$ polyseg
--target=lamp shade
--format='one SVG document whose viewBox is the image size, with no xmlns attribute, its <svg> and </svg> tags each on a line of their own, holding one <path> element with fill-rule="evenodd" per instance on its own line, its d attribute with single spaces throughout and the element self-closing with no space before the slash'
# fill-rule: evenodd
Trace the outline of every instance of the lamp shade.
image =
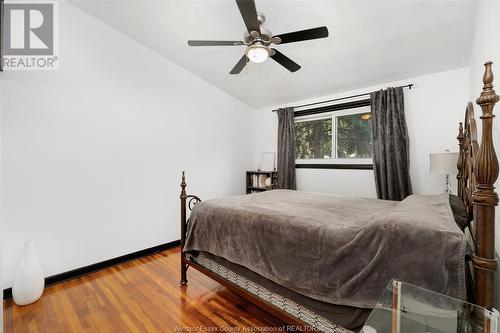
<svg viewBox="0 0 500 333">
<path fill-rule="evenodd" d="M 437 174 L 454 175 L 458 173 L 457 165 L 459 154 L 458 152 L 445 152 L 441 153 L 430 153 L 430 172 Z"/>
</svg>

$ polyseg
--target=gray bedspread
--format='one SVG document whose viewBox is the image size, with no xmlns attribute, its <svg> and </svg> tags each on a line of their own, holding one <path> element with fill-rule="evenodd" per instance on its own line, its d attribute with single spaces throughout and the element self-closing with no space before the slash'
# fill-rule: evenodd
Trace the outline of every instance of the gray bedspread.
<svg viewBox="0 0 500 333">
<path fill-rule="evenodd" d="M 275 190 L 261 193 L 206 201 L 197 204 L 190 215 L 185 251 L 204 251 L 245 267 L 280 285 L 317 300 L 334 304 L 368 308 L 374 307 L 385 286 L 393 278 L 462 299 L 465 295 L 464 261 L 466 242 L 464 235 L 454 222 L 448 198 L 443 195 L 422 196 L 413 195 L 400 202 L 363 198 L 354 198 L 285 190 Z"/>
</svg>

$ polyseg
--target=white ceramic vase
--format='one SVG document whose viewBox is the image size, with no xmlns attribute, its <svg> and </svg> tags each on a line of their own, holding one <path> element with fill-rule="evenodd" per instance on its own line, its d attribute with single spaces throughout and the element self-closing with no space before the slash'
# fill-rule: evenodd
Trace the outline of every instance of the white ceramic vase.
<svg viewBox="0 0 500 333">
<path fill-rule="evenodd" d="M 13 298 L 14 302 L 18 305 L 26 305 L 34 302 L 40 298 L 44 289 L 44 277 L 40 262 L 33 241 L 26 241 L 24 245 L 24 251 L 22 259 L 17 269 L 12 290 Z"/>
</svg>

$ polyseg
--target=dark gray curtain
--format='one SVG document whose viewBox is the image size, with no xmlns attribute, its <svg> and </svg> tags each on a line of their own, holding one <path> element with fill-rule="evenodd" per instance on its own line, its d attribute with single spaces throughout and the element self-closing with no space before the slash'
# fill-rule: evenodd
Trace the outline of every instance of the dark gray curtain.
<svg viewBox="0 0 500 333">
<path fill-rule="evenodd" d="M 410 176 L 409 145 L 409 140 L 404 111 L 404 99 L 403 88 L 400 87 L 396 88 L 390 88 L 371 93 L 372 130 L 373 138 L 373 161 L 375 180 L 378 198 L 389 200 L 402 200 L 412 193 L 412 188 Z"/>
<path fill-rule="evenodd" d="M 278 145 L 277 160 L 278 182 L 277 186 L 281 189 L 296 189 L 295 162 L 295 142 L 294 119 L 294 109 L 289 107 L 287 108 L 281 108 L 277 110 L 278 122 Z"/>
</svg>

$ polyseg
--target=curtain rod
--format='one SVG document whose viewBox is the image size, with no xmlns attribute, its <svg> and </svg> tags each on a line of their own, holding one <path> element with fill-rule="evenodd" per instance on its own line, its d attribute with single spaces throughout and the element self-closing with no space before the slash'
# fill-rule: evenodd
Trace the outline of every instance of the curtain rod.
<svg viewBox="0 0 500 333">
<path fill-rule="evenodd" d="M 315 105 L 320 104 L 337 101 L 348 99 L 365 96 L 369 96 L 371 94 L 369 93 L 362 93 L 364 94 L 359 94 L 345 97 L 328 100 L 317 102 L 305 104 L 297 106 L 294 106 L 294 108 L 298 108 L 302 107 Z M 406 85 L 395 87 L 398 88 L 408 88 L 411 90 L 414 84 L 412 83 Z M 271 112 L 275 112 L 278 110 L 274 110 Z"/>
</svg>

